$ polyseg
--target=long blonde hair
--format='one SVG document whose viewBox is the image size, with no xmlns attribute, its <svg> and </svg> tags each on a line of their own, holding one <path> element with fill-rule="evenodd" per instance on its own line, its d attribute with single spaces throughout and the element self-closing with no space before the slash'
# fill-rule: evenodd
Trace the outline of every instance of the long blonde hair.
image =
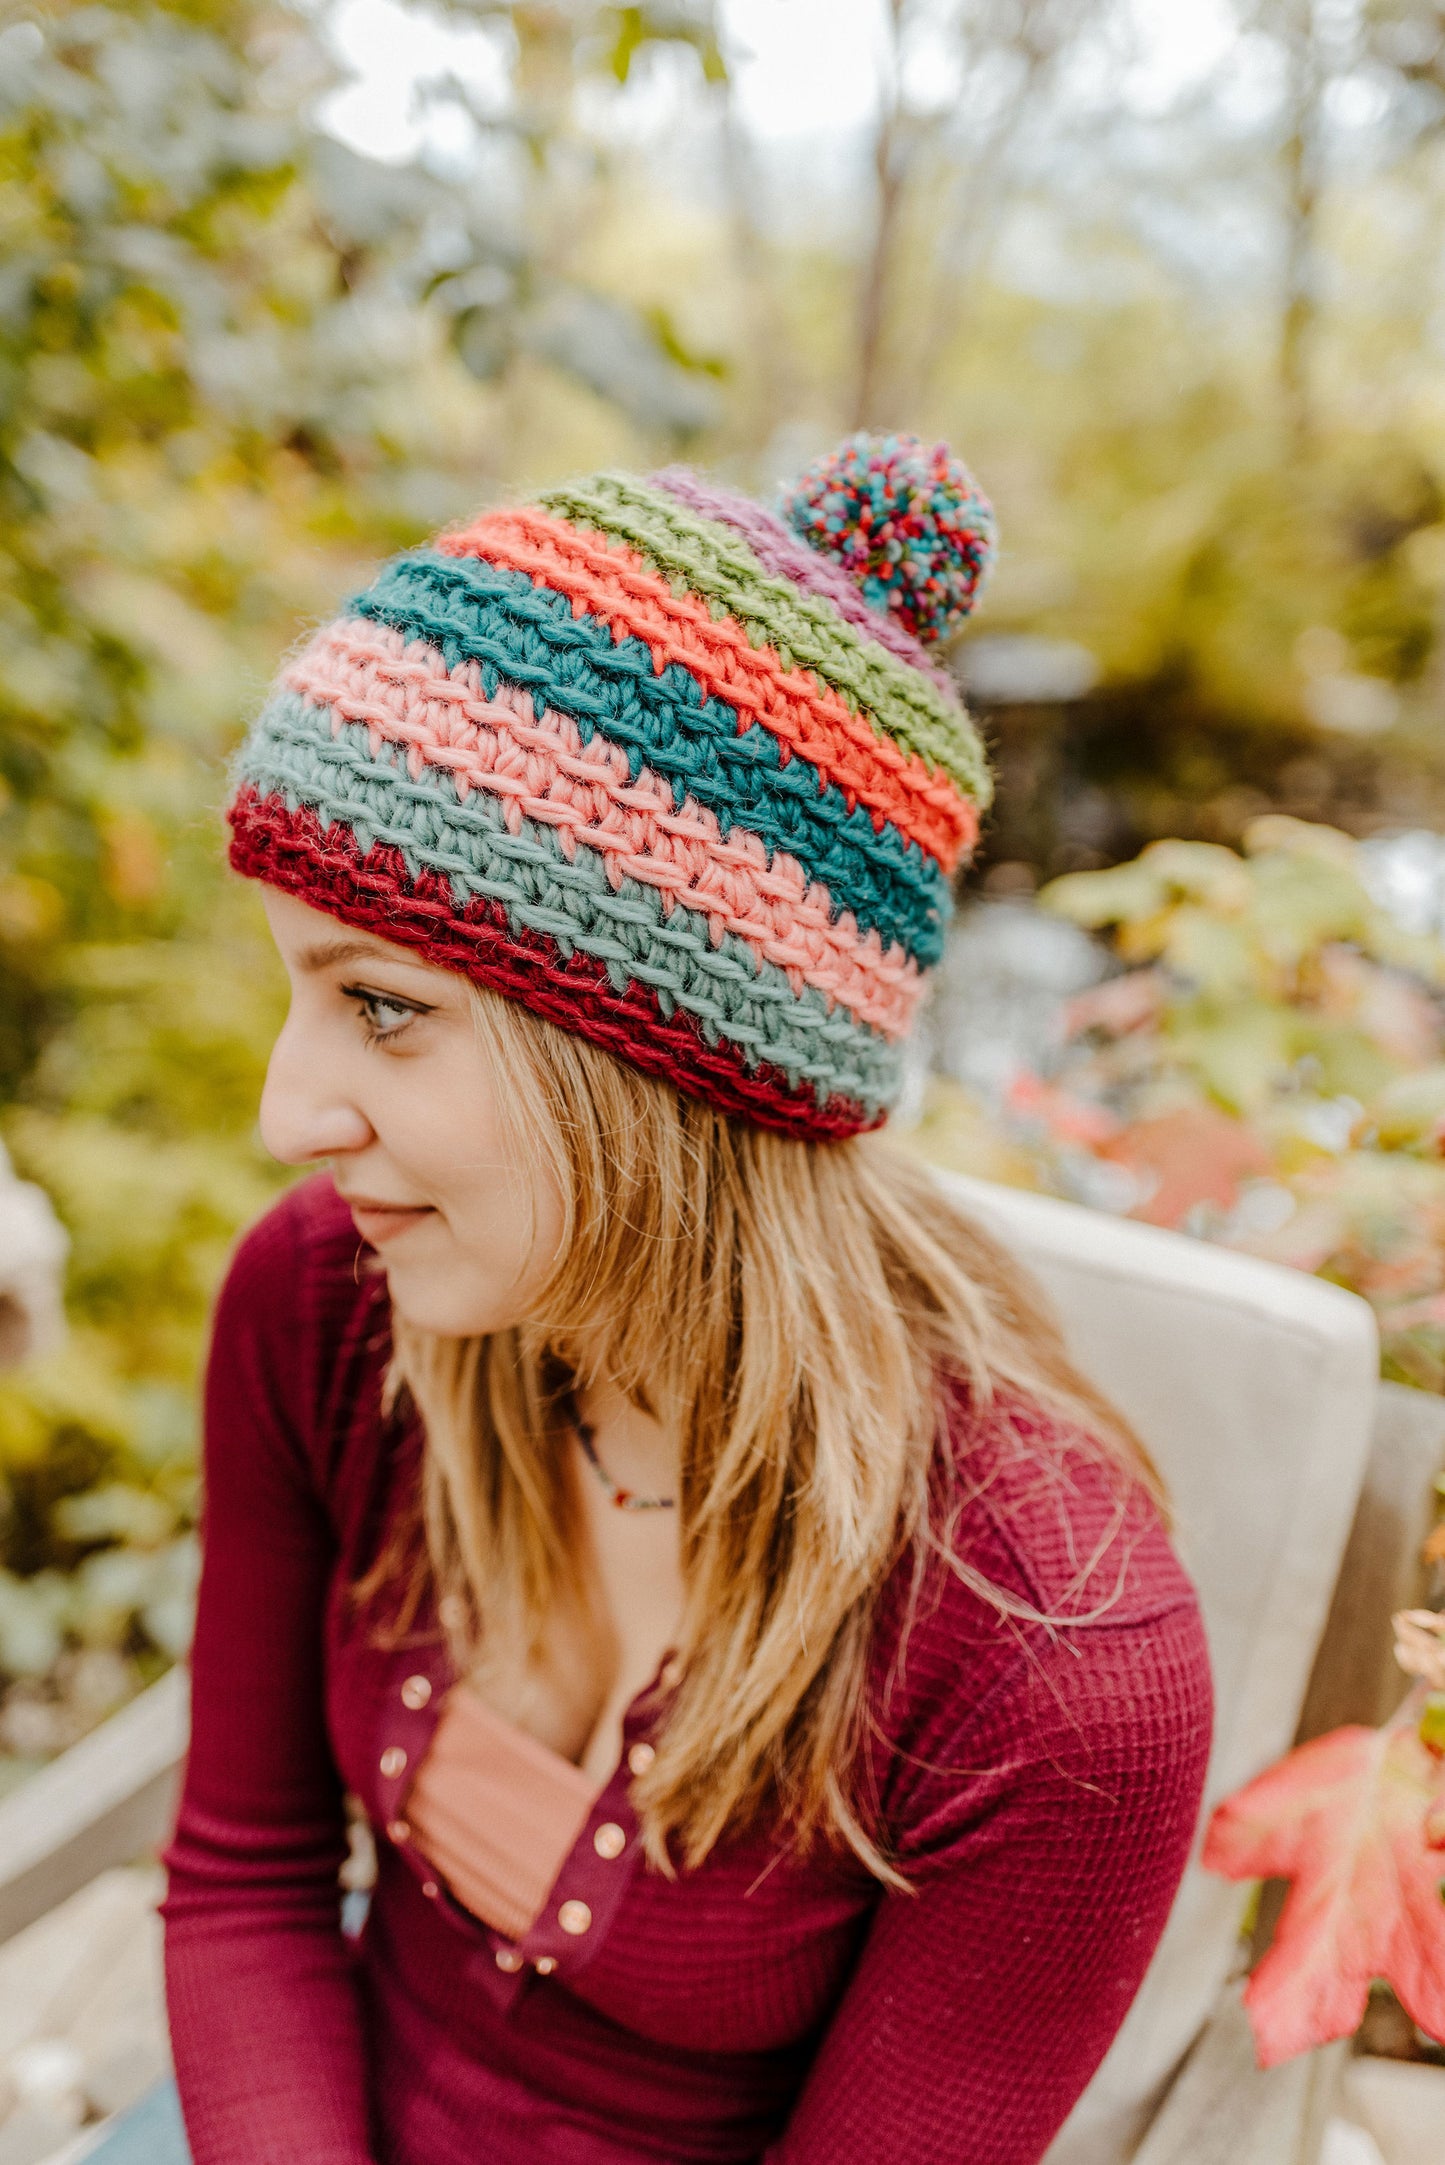
<svg viewBox="0 0 1445 2165">
<path fill-rule="evenodd" d="M 574 1383 L 605 1375 L 680 1439 L 679 1528 L 686 1601 L 677 1644 L 682 1678 L 634 1797 L 648 1855 L 666 1872 L 676 1852 L 689 1866 L 772 1801 L 801 1843 L 829 1831 L 888 1884 L 901 1885 L 881 1836 L 849 1784 L 864 1724 L 870 1629 L 878 1593 L 896 1565 L 940 1539 L 929 1477 L 949 1455 L 938 1450 L 943 1386 L 955 1378 L 977 1403 L 1023 1396 L 1086 1435 L 1162 1501 L 1156 1474 L 1130 1428 L 1073 1367 L 1040 1293 L 996 1245 L 946 1201 L 927 1171 L 876 1137 L 812 1145 L 728 1118 L 495 995 L 475 993 L 476 1022 L 517 1152 L 539 1154 L 563 1197 L 564 1225 L 555 1262 L 529 1321 L 482 1339 L 440 1338 L 396 1322 L 391 1388 L 413 1400 L 425 1433 L 420 1509 L 424 1557 L 460 1661 L 474 1660 L 483 1644 L 537 1654 L 549 1613 L 577 1598 L 575 1511 L 567 1468 L 567 1396 Z M 402 1573 L 395 1541 L 371 1576 L 374 1588 Z"/>
</svg>

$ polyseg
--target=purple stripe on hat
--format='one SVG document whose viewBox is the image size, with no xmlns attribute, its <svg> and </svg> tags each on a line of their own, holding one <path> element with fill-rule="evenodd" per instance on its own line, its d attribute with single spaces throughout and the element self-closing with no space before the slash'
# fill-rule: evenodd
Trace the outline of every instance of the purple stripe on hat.
<svg viewBox="0 0 1445 2165">
<path fill-rule="evenodd" d="M 781 520 L 753 501 L 729 489 L 705 482 L 688 468 L 672 466 L 651 474 L 649 482 L 689 509 L 727 527 L 746 541 L 765 570 L 831 602 L 843 618 L 900 660 L 921 672 L 957 703 L 960 697 L 957 682 L 930 658 L 920 643 L 895 619 L 871 608 L 848 573 L 804 544 Z"/>
</svg>

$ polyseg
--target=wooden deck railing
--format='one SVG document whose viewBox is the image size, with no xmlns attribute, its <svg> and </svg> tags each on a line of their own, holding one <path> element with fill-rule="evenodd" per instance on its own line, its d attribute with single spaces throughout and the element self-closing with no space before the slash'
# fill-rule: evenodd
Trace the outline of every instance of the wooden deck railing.
<svg viewBox="0 0 1445 2165">
<path fill-rule="evenodd" d="M 113 1865 L 128 1863 L 154 1851 L 168 1831 L 189 1733 L 189 1682 L 179 1666 L 0 1802 L 0 1942 L 6 1940 Z"/>
</svg>

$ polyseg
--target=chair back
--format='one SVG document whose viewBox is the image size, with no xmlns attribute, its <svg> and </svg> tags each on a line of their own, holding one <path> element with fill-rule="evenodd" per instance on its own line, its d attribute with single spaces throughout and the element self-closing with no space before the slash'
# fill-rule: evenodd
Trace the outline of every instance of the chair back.
<svg viewBox="0 0 1445 2165">
<path fill-rule="evenodd" d="M 1196 1848 L 1156 1955 L 1120 2035 L 1046 2158 L 1046 2165 L 1125 2165 L 1236 1960 L 1246 1891 L 1201 1871 L 1196 1853 L 1211 1807 L 1290 1748 L 1354 1512 L 1368 1453 L 1378 1370 L 1374 1317 L 1361 1299 L 1322 1281 L 1160 1230 L 963 1176 L 940 1173 L 940 1186 L 1036 1276 L 1052 1299 L 1077 1364 L 1132 1422 L 1159 1466 L 1176 1510 L 1176 1545 L 1199 1591 L 1214 1675 L 1217 1723 Z"/>
</svg>

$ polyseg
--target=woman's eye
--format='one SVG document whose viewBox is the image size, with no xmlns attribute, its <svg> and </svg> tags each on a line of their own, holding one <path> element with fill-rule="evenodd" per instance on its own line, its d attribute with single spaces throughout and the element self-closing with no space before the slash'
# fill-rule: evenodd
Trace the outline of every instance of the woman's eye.
<svg viewBox="0 0 1445 2165">
<path fill-rule="evenodd" d="M 345 987 L 345 996 L 355 1003 L 365 1024 L 369 1041 L 375 1042 L 396 1037 L 422 1010 L 410 1003 L 359 987 Z"/>
</svg>

